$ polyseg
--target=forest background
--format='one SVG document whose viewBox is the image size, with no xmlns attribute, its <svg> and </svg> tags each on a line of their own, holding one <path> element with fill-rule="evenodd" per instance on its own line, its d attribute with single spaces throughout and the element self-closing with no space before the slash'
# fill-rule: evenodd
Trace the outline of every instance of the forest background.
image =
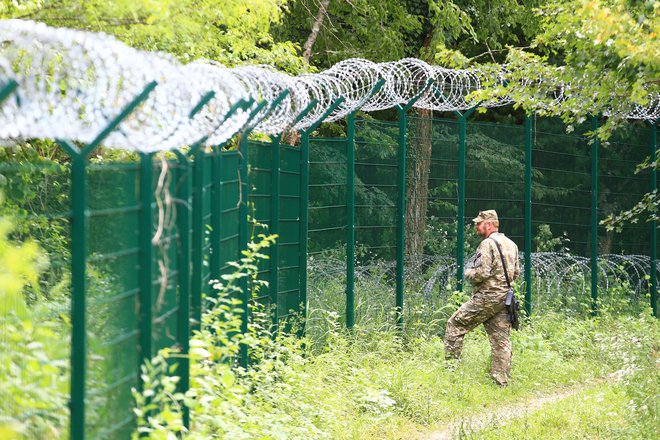
<svg viewBox="0 0 660 440">
<path fill-rule="evenodd" d="M 477 116 L 477 120 L 509 122 L 521 122 L 525 112 L 562 117 L 569 132 L 591 116 L 613 110 L 598 133 L 605 142 L 634 104 L 648 105 L 651 94 L 657 92 L 660 85 L 659 2 L 631 0 L 581 0 L 576 2 L 561 0 L 455 0 L 451 1 L 285 0 L 214 1 L 210 0 L 159 1 L 3 0 L 0 4 L 0 18 L 17 18 L 41 21 L 53 26 L 106 32 L 139 49 L 170 53 L 185 63 L 200 58 L 211 59 L 230 67 L 242 64 L 268 64 L 292 75 L 323 70 L 342 60 L 355 57 L 381 62 L 413 57 L 448 68 L 472 67 L 499 70 L 504 63 L 515 78 L 526 78 L 539 87 L 522 88 L 506 87 L 492 88 L 474 96 L 477 101 L 487 95 L 510 94 L 516 103 L 513 108 L 494 109 Z M 428 164 L 409 161 L 407 173 L 411 183 L 407 189 L 406 252 L 413 255 L 424 253 L 424 231 L 427 227 Z M 644 196 L 634 208 L 618 216 L 610 229 L 641 216 L 655 219 L 658 194 L 653 192 Z M 28 143 L 15 158 L 67 160 L 59 149 L 45 142 Z M 431 124 L 419 123 L 409 148 L 411 157 L 431 157 Z M 562 102 L 550 104 L 555 84 L 573 84 L 573 90 Z M 325 124 L 317 134 L 334 136 L 344 134 L 340 124 Z M 392 110 L 370 115 L 376 119 L 393 120 L 397 114 Z M 645 159 L 639 169 L 657 168 L 658 164 Z M 429 111 L 417 110 L 417 116 L 430 120 L 434 115 Z M 604 211 L 608 216 L 617 213 L 615 205 Z M 493 148 L 489 154 L 497 156 L 498 152 Z"/>
</svg>

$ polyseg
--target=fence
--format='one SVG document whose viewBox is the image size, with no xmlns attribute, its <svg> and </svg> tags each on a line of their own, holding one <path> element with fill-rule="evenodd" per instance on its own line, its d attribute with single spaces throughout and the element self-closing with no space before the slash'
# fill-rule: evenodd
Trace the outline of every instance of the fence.
<svg viewBox="0 0 660 440">
<path fill-rule="evenodd" d="M 352 163 L 351 152 L 338 139 L 316 139 L 310 147 L 310 255 L 314 256 L 324 249 L 339 248 L 350 240 L 349 232 L 353 227 L 360 259 L 366 263 L 374 259 L 396 260 L 401 262 L 399 241 L 405 233 L 406 244 L 417 241 L 422 245 L 405 252 L 409 255 L 451 256 L 455 262 L 452 288 L 462 289 L 462 267 L 465 254 L 473 251 L 479 240 L 463 227 L 481 209 L 496 209 L 500 214 L 503 231 L 515 241 L 524 255 L 524 283 L 527 311 L 531 314 L 534 299 L 532 295 L 533 252 L 542 251 L 564 251 L 591 259 L 589 265 L 594 268 L 589 290 L 594 311 L 597 306 L 599 275 L 610 264 L 605 256 L 615 254 L 647 255 L 650 267 L 655 265 L 657 251 L 656 226 L 654 222 L 627 224 L 619 234 L 608 230 L 598 222 L 609 214 L 630 208 L 642 195 L 657 186 L 657 175 L 650 172 L 635 174 L 636 164 L 656 151 L 655 126 L 632 124 L 615 133 L 607 146 L 600 146 L 584 135 L 593 128 L 587 124 L 567 135 L 565 125 L 558 120 L 530 118 L 522 125 L 476 122 L 461 123 L 461 115 L 456 119 L 435 119 L 431 125 L 427 120 L 412 117 L 407 127 L 408 145 L 430 145 L 426 151 L 409 149 L 405 162 L 400 157 L 399 137 L 401 132 L 399 123 L 368 120 L 358 121 L 355 160 L 355 198 L 348 189 L 347 163 Z M 652 306 L 657 314 L 656 273 L 646 266 Z M 401 306 L 402 271 L 399 267 L 390 281 L 397 283 L 397 304 Z M 355 222 L 349 223 L 350 202 L 354 197 Z M 346 281 L 350 284 L 352 269 L 346 268 Z M 401 184 L 402 168 L 406 170 L 405 185 Z M 399 199 L 404 193 L 407 206 L 402 207 Z"/>
<path fill-rule="evenodd" d="M 404 326 L 407 280 L 420 272 L 414 262 L 420 254 L 434 253 L 445 265 L 431 274 L 424 292 L 429 297 L 439 279 L 451 289 L 462 289 L 465 258 L 475 244 L 463 225 L 478 209 L 495 208 L 502 214 L 503 228 L 524 250 L 525 306 L 533 311 L 532 279 L 551 258 L 544 254 L 534 261 L 532 236 L 559 235 L 561 239 L 537 243 L 537 250 L 557 244 L 590 258 L 576 262 L 589 273 L 591 306 L 596 313 L 598 293 L 613 263 L 636 273 L 637 288 L 650 291 L 652 310 L 657 314 L 656 224 L 626 226 L 630 242 L 602 230 L 597 221 L 611 211 L 628 208 L 641 193 L 657 189 L 657 177 L 630 174 L 640 157 L 657 152 L 657 131 L 633 126 L 604 148 L 584 137 L 585 127 L 568 136 L 560 123 L 528 118 L 524 127 L 467 122 L 474 109 L 468 96 L 492 80 L 503 88 L 533 87 L 534 80 L 509 78 L 506 69 L 493 76 L 477 69 L 449 70 L 412 59 L 377 64 L 364 60 L 344 60 L 321 74 L 293 76 L 245 65 L 231 70 L 204 61 L 181 65 L 171 58 L 130 48 L 112 38 L 17 20 L 0 22 L 3 37 L 0 112 L 3 139 L 61 139 L 53 163 L 38 163 L 39 153 L 22 165 L 10 160 L 2 164 L 0 181 L 8 201 L 2 209 L 19 220 L 13 238 L 35 237 L 48 253 L 50 267 L 25 296 L 32 309 L 32 321 L 7 313 L 3 318 L 3 386 L 0 390 L 4 420 L 39 431 L 36 437 L 56 436 L 54 425 L 74 439 L 124 437 L 133 429 L 131 388 L 140 386 L 139 366 L 160 348 L 176 346 L 184 354 L 212 291 L 209 282 L 232 270 L 228 262 L 240 258 L 252 232 L 265 229 L 280 236 L 267 261 L 260 262 L 259 276 L 270 284 L 251 299 L 246 278 L 241 281 L 243 304 L 256 300 L 270 307 L 274 325 L 296 312 L 305 314 L 309 296 L 321 297 L 324 286 L 308 283 L 308 257 L 329 259 L 329 251 L 342 260 L 340 271 L 331 273 L 341 285 L 346 325 L 354 327 L 356 307 L 356 274 L 376 275 L 355 261 L 395 260 L 379 277 L 398 326 Z M 655 122 L 660 110 L 657 92 L 649 94 L 646 107 L 621 100 L 611 103 L 608 114 Z M 346 117 L 346 139 L 309 139 L 320 121 L 336 121 Z M 134 161 L 94 163 L 101 144 L 138 152 Z M 398 123 L 354 120 L 358 109 L 369 111 L 397 108 Z M 413 106 L 428 111 L 456 111 L 454 120 L 408 119 L 406 112 Z M 281 145 L 282 133 L 293 128 L 301 131 L 301 148 Z M 181 392 L 189 387 L 189 364 L 184 355 L 177 364 Z M 270 143 L 247 142 L 252 130 L 272 134 Z M 184 143 L 192 146 L 155 162 L 153 152 L 179 148 Z M 486 109 L 512 103 L 509 95 L 480 103 Z M 242 138 L 231 152 L 219 147 L 239 132 Z M 609 257 L 598 253 L 629 252 L 647 256 Z M 560 86 L 558 100 L 571 98 L 571 91 Z M 243 307 L 243 331 L 247 331 L 248 307 Z M 247 347 L 241 347 L 240 363 L 247 364 Z M 534 227 L 547 224 L 551 230 L 538 234 Z M 70 336 L 71 345 L 61 344 L 61 337 Z M 362 291 L 362 304 L 372 299 Z"/>
<path fill-rule="evenodd" d="M 231 151 L 218 147 L 204 151 L 197 146 L 164 159 L 143 152 L 130 162 L 97 161 L 94 157 L 108 152 L 61 142 L 69 158 L 60 154 L 60 163 L 13 163 L 9 150 L 0 171 L 4 178 L 5 210 L 17 215 L 19 226 L 15 238 L 35 237 L 48 252 L 51 264 L 42 281 L 42 291 L 55 306 L 48 313 L 66 317 L 71 306 L 71 325 L 64 319 L 59 330 L 71 336 L 70 353 L 60 353 L 64 373 L 71 379 L 71 432 L 73 438 L 127 437 L 133 428 L 131 388 L 140 386 L 139 365 L 162 348 L 176 346 L 186 354 L 191 331 L 199 325 L 206 298 L 215 295 L 209 282 L 232 270 L 228 262 L 238 260 L 252 233 L 266 232 L 280 236 L 270 251 L 270 259 L 259 263 L 259 277 L 270 282 L 253 300 L 272 306 L 274 324 L 305 309 L 309 296 L 323 295 L 323 286 L 307 284 L 308 258 L 326 258 L 330 248 L 343 260 L 346 324 L 355 323 L 355 262 L 397 261 L 391 271 L 389 297 L 399 325 L 404 325 L 404 285 L 411 263 L 403 258 L 405 234 L 410 241 L 418 239 L 406 226 L 423 234 L 421 252 L 457 261 L 451 269 L 454 287 L 461 288 L 463 258 L 477 244 L 463 226 L 480 209 L 496 209 L 501 214 L 502 230 L 515 240 L 524 254 L 526 305 L 532 311 L 531 254 L 545 243 L 532 243 L 540 225 L 547 224 L 560 245 L 579 255 L 591 256 L 592 269 L 603 263 L 597 253 L 645 254 L 653 268 L 657 251 L 656 224 L 628 224 L 621 235 L 608 232 L 596 222 L 610 212 L 628 208 L 645 192 L 657 187 L 656 174 L 632 174 L 637 162 L 657 149 L 656 127 L 632 125 L 614 135 L 608 147 L 590 144 L 583 127 L 569 135 L 558 121 L 528 118 L 525 125 L 467 122 L 463 114 L 456 119 L 404 119 L 394 122 L 348 119 L 347 138 L 308 138 L 314 127 L 304 132 L 300 148 L 281 144 L 281 137 L 273 136 L 270 142 L 247 141 L 246 133 Z M 411 222 L 410 205 L 423 199 L 427 207 L 421 228 Z M 189 386 L 187 359 L 180 359 L 177 368 L 182 392 Z M 657 314 L 656 271 L 649 268 L 651 300 Z M 3 400 L 3 414 L 14 414 L 19 407 L 9 398 Z M 596 300 L 599 284 L 598 269 L 593 272 L 590 294 Z M 429 139 L 431 149 L 422 153 L 418 147 Z M 248 354 L 244 347 L 240 361 L 245 365 Z M 66 412 L 67 408 L 55 407 L 44 411 Z M 248 290 L 244 284 L 242 300 L 247 301 Z M 12 384 L 18 389 L 30 380 Z M 419 186 L 427 181 L 426 194 Z M 68 277 L 73 295 L 68 295 Z"/>
<path fill-rule="evenodd" d="M 253 226 L 246 212 L 269 232 L 279 234 L 278 245 L 270 248 L 271 258 L 260 262 L 259 276 L 271 282 L 254 301 L 276 305 L 273 310 L 274 322 L 300 311 L 301 297 L 300 247 L 301 175 L 300 149 L 291 147 L 273 148 L 267 143 L 252 142 L 246 150 L 195 152 L 192 159 L 180 153 L 177 159 L 154 161 L 151 154 L 142 154 L 137 162 L 122 163 L 84 164 L 76 175 L 71 166 L 3 163 L 0 172 L 6 179 L 4 190 L 10 212 L 18 214 L 19 238 L 32 234 L 47 251 L 54 264 L 43 280 L 43 292 L 50 292 L 69 278 L 66 264 L 72 264 L 71 284 L 77 283 L 81 293 L 69 304 L 65 295 L 54 313 L 67 314 L 66 309 L 71 306 L 71 326 L 64 325 L 58 330 L 71 336 L 71 370 L 65 369 L 71 380 L 72 431 L 76 422 L 83 424 L 79 435 L 94 438 L 126 438 L 134 428 L 131 388 L 139 386 L 140 365 L 162 348 L 175 347 L 186 354 L 191 331 L 199 326 L 206 298 L 215 295 L 209 282 L 234 269 L 226 263 L 239 260 Z M 178 360 L 177 374 L 183 376 L 179 387 L 184 391 L 188 387 L 187 359 Z M 3 414 L 14 414 L 11 399 L 3 399 Z M 247 202 L 239 187 L 249 181 L 250 190 Z M 82 241 L 84 248 L 76 255 L 74 246 Z M 76 205 L 75 196 L 86 200 Z M 248 161 L 251 167 L 250 173 L 245 173 Z"/>
</svg>

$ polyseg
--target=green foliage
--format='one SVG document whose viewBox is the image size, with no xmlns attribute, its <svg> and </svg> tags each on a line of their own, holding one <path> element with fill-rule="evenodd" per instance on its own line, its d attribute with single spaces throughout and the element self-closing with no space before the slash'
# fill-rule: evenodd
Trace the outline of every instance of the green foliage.
<svg viewBox="0 0 660 440">
<path fill-rule="evenodd" d="M 24 293 L 29 303 L 33 303 L 42 295 L 49 297 L 57 292 L 53 287 L 58 285 L 64 276 L 64 272 L 70 259 L 69 242 L 69 225 L 65 217 L 68 210 L 68 198 L 69 190 L 68 167 L 48 159 L 53 151 L 50 147 L 41 150 L 37 143 L 24 145 L 13 150 L 0 148 L 0 154 L 5 159 L 0 166 L 0 189 L 6 197 L 4 203 L 0 204 L 0 214 L 15 219 L 10 234 L 10 238 L 20 241 L 34 240 L 49 258 L 43 259 L 42 264 L 48 264 L 49 270 L 42 266 L 38 283 L 32 283 Z"/>
<path fill-rule="evenodd" d="M 324 24 L 321 28 L 314 47 L 311 63 L 317 66 L 328 67 L 340 61 L 353 57 L 366 58 L 375 61 L 386 61 L 400 59 L 406 55 L 405 40 L 407 33 L 418 32 L 421 28 L 420 16 L 409 14 L 404 3 L 392 0 L 375 2 L 366 0 L 349 1 L 330 1 Z M 301 0 L 292 3 L 280 26 L 275 29 L 276 38 L 280 41 L 291 40 L 302 46 L 309 36 L 312 24 L 319 8 L 318 2 L 307 0 Z"/>
<path fill-rule="evenodd" d="M 565 251 L 569 250 L 564 246 L 570 241 L 565 230 L 561 236 L 554 237 L 549 225 L 545 224 L 540 224 L 538 227 L 537 232 L 533 239 L 536 248 L 536 252 L 552 252 Z"/>
<path fill-rule="evenodd" d="M 25 317 L 27 313 L 26 305 L 22 296 L 22 292 L 26 285 L 31 284 L 38 287 L 38 273 L 37 264 L 40 254 L 37 246 L 33 241 L 17 245 L 8 240 L 8 236 L 13 227 L 12 223 L 8 218 L 0 217 L 0 316 L 6 316 L 14 312 L 20 317 Z"/>
<path fill-rule="evenodd" d="M 453 57 L 464 58 L 456 49 L 472 56 L 486 51 L 497 50 L 507 45 L 527 44 L 538 29 L 539 21 L 532 12 L 532 8 L 541 2 L 537 0 L 493 2 L 482 0 L 461 1 L 411 0 L 404 2 L 389 1 L 373 2 L 361 0 L 356 2 L 330 1 L 327 13 L 315 44 L 311 61 L 314 65 L 327 67 L 346 58 L 359 57 L 377 61 L 388 61 L 410 56 L 445 62 Z M 310 36 L 312 24 L 319 10 L 319 3 L 303 0 L 292 4 L 281 25 L 276 28 L 277 39 L 295 41 L 302 45 Z"/>
<path fill-rule="evenodd" d="M 0 319 L 0 325 L 5 336 L 0 341 L 0 351 L 3 355 L 0 359 L 0 396 L 3 408 L 3 416 L 0 422 L 0 433 L 4 433 L 3 438 L 61 438 L 65 436 L 69 418 L 68 402 L 69 398 L 69 374 L 70 370 L 66 344 L 62 344 L 63 327 L 62 323 L 45 314 L 43 310 L 33 311 L 20 317 L 18 313 L 13 311 L 5 314 Z"/>
<path fill-rule="evenodd" d="M 184 1 L 120 0 L 110 2 L 73 0 L 42 0 L 22 2 L 5 1 L 0 8 L 0 18 L 22 18 L 40 21 L 56 27 L 69 27 L 112 34 L 129 45 L 144 50 L 169 52 L 185 62 L 201 58 L 213 59 L 229 66 L 247 62 L 273 65 L 283 70 L 296 73 L 306 68 L 296 53 L 299 47 L 289 42 L 275 42 L 270 33 L 270 26 L 280 21 L 287 4 L 287 0 L 251 0 L 247 1 L 189 0 Z"/>
<path fill-rule="evenodd" d="M 542 27 L 533 44 L 534 52 L 513 48 L 508 52 L 507 62 L 514 79 L 505 87 L 487 92 L 486 94 L 510 94 L 519 106 L 542 115 L 549 114 L 561 116 L 567 122 L 578 122 L 590 114 L 598 114 L 610 109 L 613 113 L 599 132 L 603 139 L 608 138 L 612 131 L 623 119 L 622 114 L 631 110 L 633 104 L 647 105 L 649 93 L 658 92 L 657 79 L 660 67 L 660 46 L 658 42 L 658 3 L 626 0 L 582 0 L 578 2 L 559 0 L 553 0 L 536 10 L 542 20 Z M 564 93 L 565 99 L 559 102 L 553 102 L 555 89 L 559 83 L 565 84 Z M 526 80 L 538 87 L 518 87 L 520 80 Z"/>
<path fill-rule="evenodd" d="M 146 362 L 141 368 L 142 392 L 132 392 L 136 402 L 135 414 L 137 418 L 138 429 L 134 439 L 146 435 L 153 439 L 167 439 L 176 438 L 174 433 L 180 433 L 185 431 L 181 415 L 183 395 L 176 392 L 179 377 L 173 375 L 175 368 L 166 360 L 172 356 L 168 350 L 163 350 L 153 359 Z"/>
<path fill-rule="evenodd" d="M 610 214 L 606 219 L 601 220 L 600 224 L 604 225 L 608 230 L 613 231 L 621 232 L 626 225 L 637 224 L 642 218 L 649 222 L 654 221 L 660 221 L 658 213 L 658 207 L 660 204 L 660 195 L 656 189 L 643 195 L 641 199 L 630 209 L 613 214 Z"/>
<path fill-rule="evenodd" d="M 432 215 L 427 219 L 427 228 L 425 232 L 426 237 L 424 250 L 426 255 L 443 256 L 455 257 L 457 250 L 457 222 L 454 220 L 448 222 L 443 218 L 439 218 Z M 475 251 L 482 239 L 476 235 L 472 224 L 466 224 L 464 227 L 464 249 L 465 255 L 470 255 Z M 431 205 L 431 209 L 435 209 L 439 203 L 435 202 Z M 436 189 L 432 194 L 438 194 Z M 454 211 L 457 209 L 452 207 Z"/>
<path fill-rule="evenodd" d="M 489 55 L 492 59 L 501 60 L 502 56 L 500 50 L 508 46 L 525 46 L 538 33 L 540 26 L 540 21 L 534 12 L 535 8 L 544 5 L 545 0 L 507 0 L 495 2 L 487 0 L 470 0 L 458 3 L 470 18 L 470 24 L 474 32 L 474 39 L 463 38 L 458 40 L 454 45 L 463 53 L 472 57 Z"/>
</svg>

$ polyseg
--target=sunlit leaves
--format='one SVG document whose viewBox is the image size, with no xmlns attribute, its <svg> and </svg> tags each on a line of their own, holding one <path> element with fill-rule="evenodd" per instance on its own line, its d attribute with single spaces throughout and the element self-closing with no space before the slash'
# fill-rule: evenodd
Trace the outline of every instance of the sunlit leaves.
<svg viewBox="0 0 660 440">
<path fill-rule="evenodd" d="M 11 242 L 6 238 L 13 228 L 11 221 L 6 218 L 0 217 L 0 318 L 10 313 L 15 313 L 19 316 L 24 316 L 27 310 L 22 293 L 24 287 L 29 284 L 38 289 L 38 273 L 37 264 L 40 254 L 37 244 L 31 241 L 21 244 Z"/>
<path fill-rule="evenodd" d="M 229 66 L 247 62 L 269 64 L 294 73 L 303 68 L 303 63 L 297 53 L 298 47 L 288 42 L 274 42 L 270 32 L 270 27 L 281 20 L 288 0 L 199 0 L 165 1 L 145 0 L 119 0 L 110 2 L 73 0 L 45 0 L 26 3 L 23 8 L 7 7 L 0 9 L 0 17 L 27 18 L 44 22 L 55 27 L 69 27 L 93 31 L 101 31 L 114 35 L 131 46 L 145 50 L 169 52 L 186 62 L 201 58 L 213 59 Z"/>
</svg>

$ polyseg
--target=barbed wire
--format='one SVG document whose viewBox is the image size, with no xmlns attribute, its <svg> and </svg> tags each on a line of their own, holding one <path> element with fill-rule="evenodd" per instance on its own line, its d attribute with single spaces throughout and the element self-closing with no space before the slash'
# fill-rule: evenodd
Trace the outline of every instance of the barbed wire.
<svg viewBox="0 0 660 440">
<path fill-rule="evenodd" d="M 41 23 L 19 20 L 2 20 L 0 24 L 0 78 L 14 79 L 19 86 L 13 97 L 5 101 L 0 108 L 0 139 L 11 141 L 34 138 L 63 139 L 85 143 L 92 142 L 118 114 L 143 93 L 149 93 L 103 142 L 104 146 L 145 152 L 175 149 L 198 142 L 208 146 L 223 144 L 240 131 L 248 129 L 267 134 L 278 134 L 290 129 L 303 129 L 316 123 L 338 98 L 345 100 L 325 118 L 327 122 L 338 120 L 358 110 L 375 111 L 407 104 L 416 97 L 415 108 L 440 111 L 463 111 L 478 105 L 487 108 L 511 104 L 514 100 L 509 96 L 477 102 L 471 97 L 473 92 L 492 88 L 537 87 L 547 99 L 547 106 L 555 105 L 565 99 L 568 86 L 542 84 L 542 80 L 515 80 L 504 65 L 497 70 L 463 69 L 447 69 L 410 58 L 380 64 L 358 58 L 345 60 L 318 74 L 288 75 L 268 66 L 242 66 L 230 69 L 214 61 L 200 60 L 184 65 L 168 54 L 136 50 L 106 34 L 51 27 Z M 634 119 L 657 120 L 660 116 L 660 94 L 649 94 L 647 107 L 631 104 L 623 116 Z M 258 104 L 264 101 L 269 104 L 258 109 Z M 380 80 L 384 85 L 375 92 Z"/>
<path fill-rule="evenodd" d="M 550 252 L 535 252 L 530 255 L 532 279 L 532 311 L 537 314 L 560 309 L 577 311 L 582 307 L 589 308 L 591 304 L 591 269 L 590 258 L 566 253 Z M 452 313 L 458 305 L 451 307 L 449 312 L 445 307 L 455 301 L 457 264 L 453 255 L 416 255 L 405 259 L 405 281 L 404 322 L 414 326 L 416 322 L 432 322 L 448 312 Z M 318 314 L 337 313 L 337 319 L 345 308 L 345 291 L 346 261 L 339 249 L 327 249 L 319 256 L 311 257 L 308 265 L 309 293 L 308 327 L 316 329 L 327 324 L 327 320 Z M 356 321 L 363 327 L 371 323 L 387 323 L 387 317 L 393 317 L 395 290 L 392 282 L 397 266 L 395 261 L 375 260 L 367 263 L 356 262 L 354 270 L 356 291 L 355 311 Z M 598 256 L 599 284 L 599 300 L 606 303 L 611 300 L 622 301 L 629 300 L 631 305 L 646 303 L 644 296 L 648 294 L 649 282 L 647 275 L 652 269 L 652 260 L 646 255 L 628 255 L 606 254 Z M 517 281 L 517 290 L 522 298 L 526 289 L 523 273 L 525 256 L 522 252 L 519 256 L 520 277 Z M 660 267 L 655 270 L 660 276 Z"/>
</svg>

